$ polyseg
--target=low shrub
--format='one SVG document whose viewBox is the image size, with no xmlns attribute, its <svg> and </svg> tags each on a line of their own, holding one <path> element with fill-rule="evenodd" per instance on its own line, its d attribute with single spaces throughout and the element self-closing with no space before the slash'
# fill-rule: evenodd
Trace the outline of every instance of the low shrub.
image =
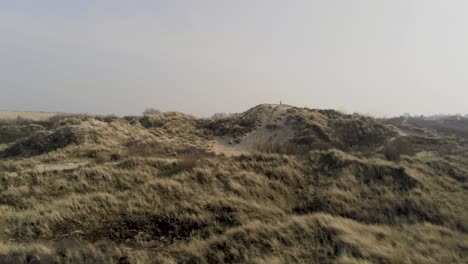
<svg viewBox="0 0 468 264">
<path fill-rule="evenodd" d="M 111 161 L 111 154 L 109 152 L 103 151 L 99 151 L 95 153 L 95 157 L 94 158 L 96 163 L 101 164 Z"/>
<path fill-rule="evenodd" d="M 195 155 L 183 155 L 176 164 L 176 171 L 192 171 L 195 166 L 196 166 L 198 161 L 201 158 Z"/>
<path fill-rule="evenodd" d="M 386 159 L 392 161 L 399 161 L 401 157 L 401 155 L 413 155 L 416 153 L 414 152 L 409 144 L 399 140 L 400 139 L 394 139 L 396 140 L 387 143 L 384 147 L 382 151 Z"/>
<path fill-rule="evenodd" d="M 153 108 L 148 108 L 144 110 L 143 113 L 144 116 L 151 115 L 156 115 L 161 114 L 161 111 L 159 109 Z"/>
</svg>

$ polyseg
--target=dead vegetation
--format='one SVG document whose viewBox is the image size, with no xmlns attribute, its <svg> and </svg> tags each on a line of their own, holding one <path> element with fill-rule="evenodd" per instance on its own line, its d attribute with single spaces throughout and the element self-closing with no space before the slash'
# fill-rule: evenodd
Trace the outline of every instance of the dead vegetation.
<svg viewBox="0 0 468 264">
<path fill-rule="evenodd" d="M 367 117 L 351 116 L 332 111 L 291 108 L 279 119 L 265 120 L 274 106 L 260 106 L 244 114 L 204 121 L 178 113 L 163 113 L 141 117 L 103 119 L 87 117 L 61 119 L 44 130 L 10 143 L 0 158 L 0 263 L 464 263 L 468 262 L 468 164 L 466 154 L 455 153 L 426 157 L 415 156 L 413 146 L 424 148 L 426 143 L 413 138 L 399 138 L 388 128 Z M 248 153 L 237 156 L 215 155 L 210 147 L 217 136 L 238 138 L 242 142 L 251 131 L 280 131 L 285 124 L 295 129 L 290 141 L 258 142 Z M 49 166 L 66 162 L 82 162 L 65 170 L 37 170 L 38 165 Z M 344 138 L 349 132 L 353 139 Z M 405 143 L 417 141 L 414 146 Z"/>
<path fill-rule="evenodd" d="M 33 124 L 30 124 L 26 125 L 0 125 L 0 144 L 5 144 L 14 142 L 18 140 L 26 138 L 32 135 L 37 132 L 45 130 L 44 126 Z"/>
<path fill-rule="evenodd" d="M 73 132 L 73 129 L 68 127 L 52 132 L 44 132 L 36 133 L 25 139 L 22 139 L 16 142 L 4 150 L 0 153 L 0 157 L 8 158 L 9 157 L 28 157 L 42 154 L 50 152 L 58 149 L 63 148 L 71 144 L 76 144 L 80 142 L 79 136 Z"/>
</svg>

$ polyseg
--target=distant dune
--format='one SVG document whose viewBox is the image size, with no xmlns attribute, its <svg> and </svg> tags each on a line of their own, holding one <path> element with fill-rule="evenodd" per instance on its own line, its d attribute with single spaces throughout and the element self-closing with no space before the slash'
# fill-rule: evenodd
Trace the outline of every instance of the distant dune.
<svg viewBox="0 0 468 264">
<path fill-rule="evenodd" d="M 18 118 L 19 117 L 26 119 L 28 119 L 38 121 L 45 120 L 49 118 L 58 114 L 60 113 L 56 112 L 30 112 L 10 111 L 0 111 L 0 120 L 13 120 Z"/>
</svg>

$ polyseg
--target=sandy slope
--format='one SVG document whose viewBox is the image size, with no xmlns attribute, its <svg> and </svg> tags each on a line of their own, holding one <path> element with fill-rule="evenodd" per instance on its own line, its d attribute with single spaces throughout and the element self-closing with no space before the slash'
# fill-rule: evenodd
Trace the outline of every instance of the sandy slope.
<svg viewBox="0 0 468 264">
<path fill-rule="evenodd" d="M 222 153 L 228 156 L 235 156 L 248 153 L 256 149 L 259 145 L 267 143 L 278 144 L 280 145 L 287 142 L 293 137 L 294 133 L 293 129 L 286 124 L 285 112 L 292 106 L 284 105 L 271 105 L 275 107 L 269 114 L 265 116 L 260 127 L 247 134 L 242 138 L 240 143 L 234 143 L 231 138 L 222 138 L 220 137 L 216 138 L 214 143 L 213 148 L 216 153 Z M 269 126 L 275 125 L 274 129 Z"/>
</svg>

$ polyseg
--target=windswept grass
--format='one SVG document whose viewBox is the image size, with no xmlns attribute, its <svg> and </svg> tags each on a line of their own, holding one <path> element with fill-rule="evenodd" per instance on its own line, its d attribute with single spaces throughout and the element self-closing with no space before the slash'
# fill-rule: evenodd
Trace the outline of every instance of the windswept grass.
<svg viewBox="0 0 468 264">
<path fill-rule="evenodd" d="M 152 115 L 127 119 L 112 118 L 106 121 L 88 117 L 61 120 L 45 131 L 11 143 L 0 161 L 0 263 L 468 263 L 468 168 L 467 157 L 463 154 L 425 157 L 402 155 L 398 161 L 389 160 L 376 150 L 382 142 L 390 141 L 394 135 L 369 119 L 345 115 L 332 111 L 304 110 L 299 117 L 288 119 L 298 128 L 296 138 L 310 134 L 316 139 L 330 144 L 327 148 L 305 149 L 298 151 L 260 151 L 233 157 L 213 154 L 210 150 L 211 139 L 218 133 L 207 121 L 176 113 Z M 363 142 L 364 138 L 346 141 L 340 138 L 340 128 L 371 137 L 372 155 L 366 158 L 355 152 L 351 146 Z M 37 170 L 38 165 L 47 166 L 79 160 L 80 166 L 50 170 Z M 220 121 L 215 127 L 237 126 L 237 121 Z M 249 131 L 252 122 L 233 134 Z M 268 106 L 262 106 L 255 110 L 268 111 Z M 290 143 L 291 150 L 300 144 Z M 67 141 L 68 136 L 79 140 Z"/>
</svg>

